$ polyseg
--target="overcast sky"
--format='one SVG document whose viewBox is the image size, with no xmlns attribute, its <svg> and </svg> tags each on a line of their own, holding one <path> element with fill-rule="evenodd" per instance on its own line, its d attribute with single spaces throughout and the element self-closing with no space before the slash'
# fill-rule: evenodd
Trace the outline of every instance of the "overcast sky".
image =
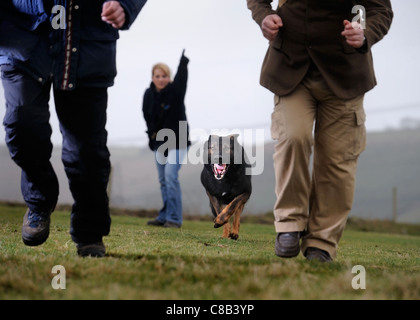
<svg viewBox="0 0 420 320">
<path fill-rule="evenodd" d="M 273 94 L 259 85 L 259 73 L 268 43 L 263 37 L 258 26 L 252 19 L 245 1 L 233 0 L 149 0 L 130 30 L 121 32 L 117 53 L 118 73 L 115 86 L 109 89 L 108 128 L 110 145 L 146 145 L 145 123 L 141 112 L 143 93 L 150 84 L 152 64 L 165 61 L 175 73 L 183 48 L 190 59 L 188 88 L 186 98 L 187 115 L 192 133 L 209 133 L 213 129 L 264 130 L 265 136 L 269 137 L 270 118 L 273 107 Z M 364 97 L 368 131 L 376 131 L 388 128 L 397 128 L 403 118 L 410 117 L 420 119 L 420 82 L 417 78 L 420 73 L 420 40 L 414 27 L 420 8 L 420 0 L 393 0 L 394 20 L 389 34 L 373 48 L 374 62 L 378 85 Z M 57 145 L 62 143 L 54 108 L 51 102 L 51 121 L 53 128 L 53 142 Z M 5 106 L 3 93 L 0 91 L 0 118 L 4 116 Z M 0 143 L 4 143 L 4 128 L 0 129 Z"/>
</svg>

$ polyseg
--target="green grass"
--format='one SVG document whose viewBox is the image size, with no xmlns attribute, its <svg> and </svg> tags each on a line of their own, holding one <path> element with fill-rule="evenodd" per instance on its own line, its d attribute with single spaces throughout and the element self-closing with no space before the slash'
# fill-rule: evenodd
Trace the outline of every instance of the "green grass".
<svg viewBox="0 0 420 320">
<path fill-rule="evenodd" d="M 22 243 L 20 231 L 24 208 L 19 206 L 0 206 L 0 299 L 191 299 L 195 300 L 224 299 L 252 299 L 256 300 L 299 299 L 420 299 L 420 233 L 404 234 L 395 234 L 360 231 L 350 228 L 346 230 L 340 244 L 337 258 L 331 265 L 306 261 L 301 255 L 293 259 L 280 259 L 274 255 L 274 244 L 275 234 L 273 225 L 246 222 L 241 225 L 240 237 L 238 241 L 221 238 L 222 230 L 213 228 L 211 221 L 185 221 L 182 229 L 166 229 L 146 226 L 147 218 L 127 216 L 113 216 L 111 235 L 103 239 L 107 247 L 107 256 L 102 259 L 77 257 L 75 246 L 69 236 L 69 212 L 59 210 L 53 214 L 50 237 L 46 243 L 38 247 L 27 247 Z M 366 271 L 366 290 L 352 289 L 353 265 L 363 265 Z M 50 270 L 56 265 L 62 265 L 66 272 L 66 290 L 52 289 L 51 282 L 55 275 Z"/>
</svg>

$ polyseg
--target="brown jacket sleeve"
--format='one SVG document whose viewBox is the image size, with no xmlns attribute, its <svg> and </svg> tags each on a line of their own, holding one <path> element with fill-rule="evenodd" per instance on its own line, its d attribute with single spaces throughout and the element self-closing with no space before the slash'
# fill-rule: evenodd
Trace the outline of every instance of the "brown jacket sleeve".
<svg viewBox="0 0 420 320">
<path fill-rule="evenodd" d="M 365 7 L 366 11 L 366 25 L 365 34 L 366 40 L 368 47 L 368 51 L 376 43 L 380 41 L 387 33 L 390 28 L 393 17 L 393 13 L 391 5 L 390 0 L 366 0 L 362 1 L 359 1 L 361 5 Z"/>
<path fill-rule="evenodd" d="M 273 0 L 247 0 L 247 6 L 249 7 L 247 8 L 251 10 L 253 19 L 257 22 L 257 24 L 261 27 L 263 21 L 265 17 L 271 14 L 275 14 L 277 12 L 272 9 L 272 8 L 271 4 Z"/>
</svg>

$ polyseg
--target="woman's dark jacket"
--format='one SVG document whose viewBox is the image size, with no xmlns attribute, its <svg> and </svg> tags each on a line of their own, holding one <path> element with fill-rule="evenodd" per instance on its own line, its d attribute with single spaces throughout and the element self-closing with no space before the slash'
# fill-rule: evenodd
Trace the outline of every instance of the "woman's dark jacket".
<svg viewBox="0 0 420 320">
<path fill-rule="evenodd" d="M 184 100 L 187 88 L 188 72 L 187 66 L 189 61 L 184 55 L 182 55 L 178 69 L 173 81 L 168 84 L 164 89 L 158 92 L 152 82 L 149 88 L 145 90 L 143 101 L 143 113 L 147 126 L 147 132 L 149 139 L 149 148 L 154 151 L 164 143 L 168 142 L 168 149 L 178 149 L 188 147 L 191 143 L 189 140 L 189 131 Z M 156 141 L 156 136 L 160 129 L 170 129 L 175 134 L 176 140 L 176 144 L 172 144 L 168 141 L 169 137 L 165 137 L 163 141 Z"/>
</svg>

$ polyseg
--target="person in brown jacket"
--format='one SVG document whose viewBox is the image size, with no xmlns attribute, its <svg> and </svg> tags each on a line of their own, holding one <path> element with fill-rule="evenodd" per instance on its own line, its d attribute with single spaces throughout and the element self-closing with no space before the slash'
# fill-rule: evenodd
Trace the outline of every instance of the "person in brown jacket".
<svg viewBox="0 0 420 320">
<path fill-rule="evenodd" d="M 273 155 L 276 183 L 275 189 L 277 198 L 274 208 L 275 227 L 277 234 L 275 245 L 276 256 L 287 258 L 297 256 L 301 250 L 307 260 L 332 261 L 336 256 L 338 243 L 341 237 L 353 202 L 357 161 L 366 144 L 365 114 L 363 104 L 364 94 L 376 85 L 372 58 L 371 47 L 385 36 L 391 25 L 393 14 L 390 0 L 279 0 L 278 10 L 273 10 L 270 0 L 246 0 L 253 18 L 259 25 L 265 38 L 269 40 L 269 47 L 262 65 L 260 84 L 274 93 L 275 108 L 272 114 L 271 133 L 273 139 L 277 141 Z M 313 168 L 309 167 L 313 150 Z"/>
</svg>

